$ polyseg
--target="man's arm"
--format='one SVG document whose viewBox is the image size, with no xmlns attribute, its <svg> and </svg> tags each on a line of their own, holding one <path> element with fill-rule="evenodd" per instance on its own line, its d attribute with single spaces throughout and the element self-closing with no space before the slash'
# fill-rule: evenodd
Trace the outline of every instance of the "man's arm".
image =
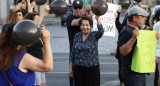
<svg viewBox="0 0 160 86">
<path fill-rule="evenodd" d="M 139 34 L 139 29 L 137 27 L 133 32 L 132 38 L 126 43 L 121 46 L 120 49 L 120 53 L 124 56 L 125 56 L 131 52 L 129 51 L 131 51 L 136 40 Z"/>
<path fill-rule="evenodd" d="M 81 18 L 77 18 L 79 19 L 75 19 L 71 22 L 71 26 L 78 26 L 79 24 L 79 22 Z"/>
<path fill-rule="evenodd" d="M 120 53 L 124 56 L 126 56 L 129 52 L 130 54 L 130 50 L 131 51 L 136 40 L 137 39 L 131 38 L 128 42 L 120 47 Z"/>
</svg>

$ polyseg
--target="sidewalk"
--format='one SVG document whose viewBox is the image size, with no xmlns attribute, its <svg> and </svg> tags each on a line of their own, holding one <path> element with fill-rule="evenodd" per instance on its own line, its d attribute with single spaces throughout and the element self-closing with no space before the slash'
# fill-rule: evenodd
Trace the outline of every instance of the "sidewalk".
<svg viewBox="0 0 160 86">
<path fill-rule="evenodd" d="M 60 16 L 56 17 L 55 14 L 49 14 L 45 16 L 42 22 L 42 24 L 47 25 L 45 24 L 50 24 L 53 23 L 51 24 L 56 23 L 60 23 L 61 21 L 61 17 Z"/>
</svg>

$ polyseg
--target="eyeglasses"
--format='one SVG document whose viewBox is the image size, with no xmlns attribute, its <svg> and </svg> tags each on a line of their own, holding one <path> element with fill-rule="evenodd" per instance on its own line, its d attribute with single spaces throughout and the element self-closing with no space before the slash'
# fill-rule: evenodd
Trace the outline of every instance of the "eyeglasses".
<svg viewBox="0 0 160 86">
<path fill-rule="evenodd" d="M 80 9 L 82 9 L 82 6 L 74 6 L 74 8 L 75 10 Z"/>
</svg>

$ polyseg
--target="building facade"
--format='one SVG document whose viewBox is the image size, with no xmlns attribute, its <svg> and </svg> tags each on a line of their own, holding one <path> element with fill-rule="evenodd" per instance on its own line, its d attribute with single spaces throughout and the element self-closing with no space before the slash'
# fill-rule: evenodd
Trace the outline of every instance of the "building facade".
<svg viewBox="0 0 160 86">
<path fill-rule="evenodd" d="M 3 24 L 4 19 L 5 19 L 8 14 L 10 10 L 10 9 L 14 7 L 15 3 L 16 0 L 0 0 L 0 25 Z M 46 5 L 49 4 L 55 0 L 47 0 L 46 4 L 44 5 L 38 6 L 36 6 L 36 11 L 40 13 L 42 12 L 45 6 Z M 142 4 L 146 4 L 150 6 L 155 6 L 158 0 L 142 0 Z M 119 0 L 106 0 L 106 2 L 117 4 L 118 4 Z M 134 1 L 135 0 L 131 0 L 132 5 Z M 69 0 L 65 0 L 66 2 Z M 74 0 L 70 0 L 72 1 Z M 93 1 L 94 3 L 94 0 Z"/>
<path fill-rule="evenodd" d="M 0 24 L 3 24 L 3 22 L 6 16 L 8 15 L 10 7 L 11 6 L 10 3 L 11 0 L 0 0 Z"/>
</svg>

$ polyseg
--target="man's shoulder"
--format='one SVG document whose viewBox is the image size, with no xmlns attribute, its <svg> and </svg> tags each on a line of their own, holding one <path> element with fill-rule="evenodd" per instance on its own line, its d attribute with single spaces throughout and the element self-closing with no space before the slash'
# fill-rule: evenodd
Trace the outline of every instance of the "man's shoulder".
<svg viewBox="0 0 160 86">
<path fill-rule="evenodd" d="M 126 26 L 124 26 L 120 33 L 121 34 L 132 34 L 134 29 L 134 28 L 128 25 Z"/>
<path fill-rule="evenodd" d="M 132 28 L 127 25 L 125 26 L 124 26 L 122 30 L 121 31 L 121 32 L 126 31 L 127 31 Z"/>
<path fill-rule="evenodd" d="M 134 27 L 132 27 L 128 25 L 126 25 L 126 27 L 125 25 L 123 29 L 127 31 L 134 30 Z"/>
<path fill-rule="evenodd" d="M 69 15 L 68 18 L 71 19 L 69 18 L 74 18 L 74 15 Z"/>
<path fill-rule="evenodd" d="M 75 19 L 77 18 L 73 15 L 69 15 L 67 19 L 67 22 L 70 22 L 74 20 Z"/>
</svg>

